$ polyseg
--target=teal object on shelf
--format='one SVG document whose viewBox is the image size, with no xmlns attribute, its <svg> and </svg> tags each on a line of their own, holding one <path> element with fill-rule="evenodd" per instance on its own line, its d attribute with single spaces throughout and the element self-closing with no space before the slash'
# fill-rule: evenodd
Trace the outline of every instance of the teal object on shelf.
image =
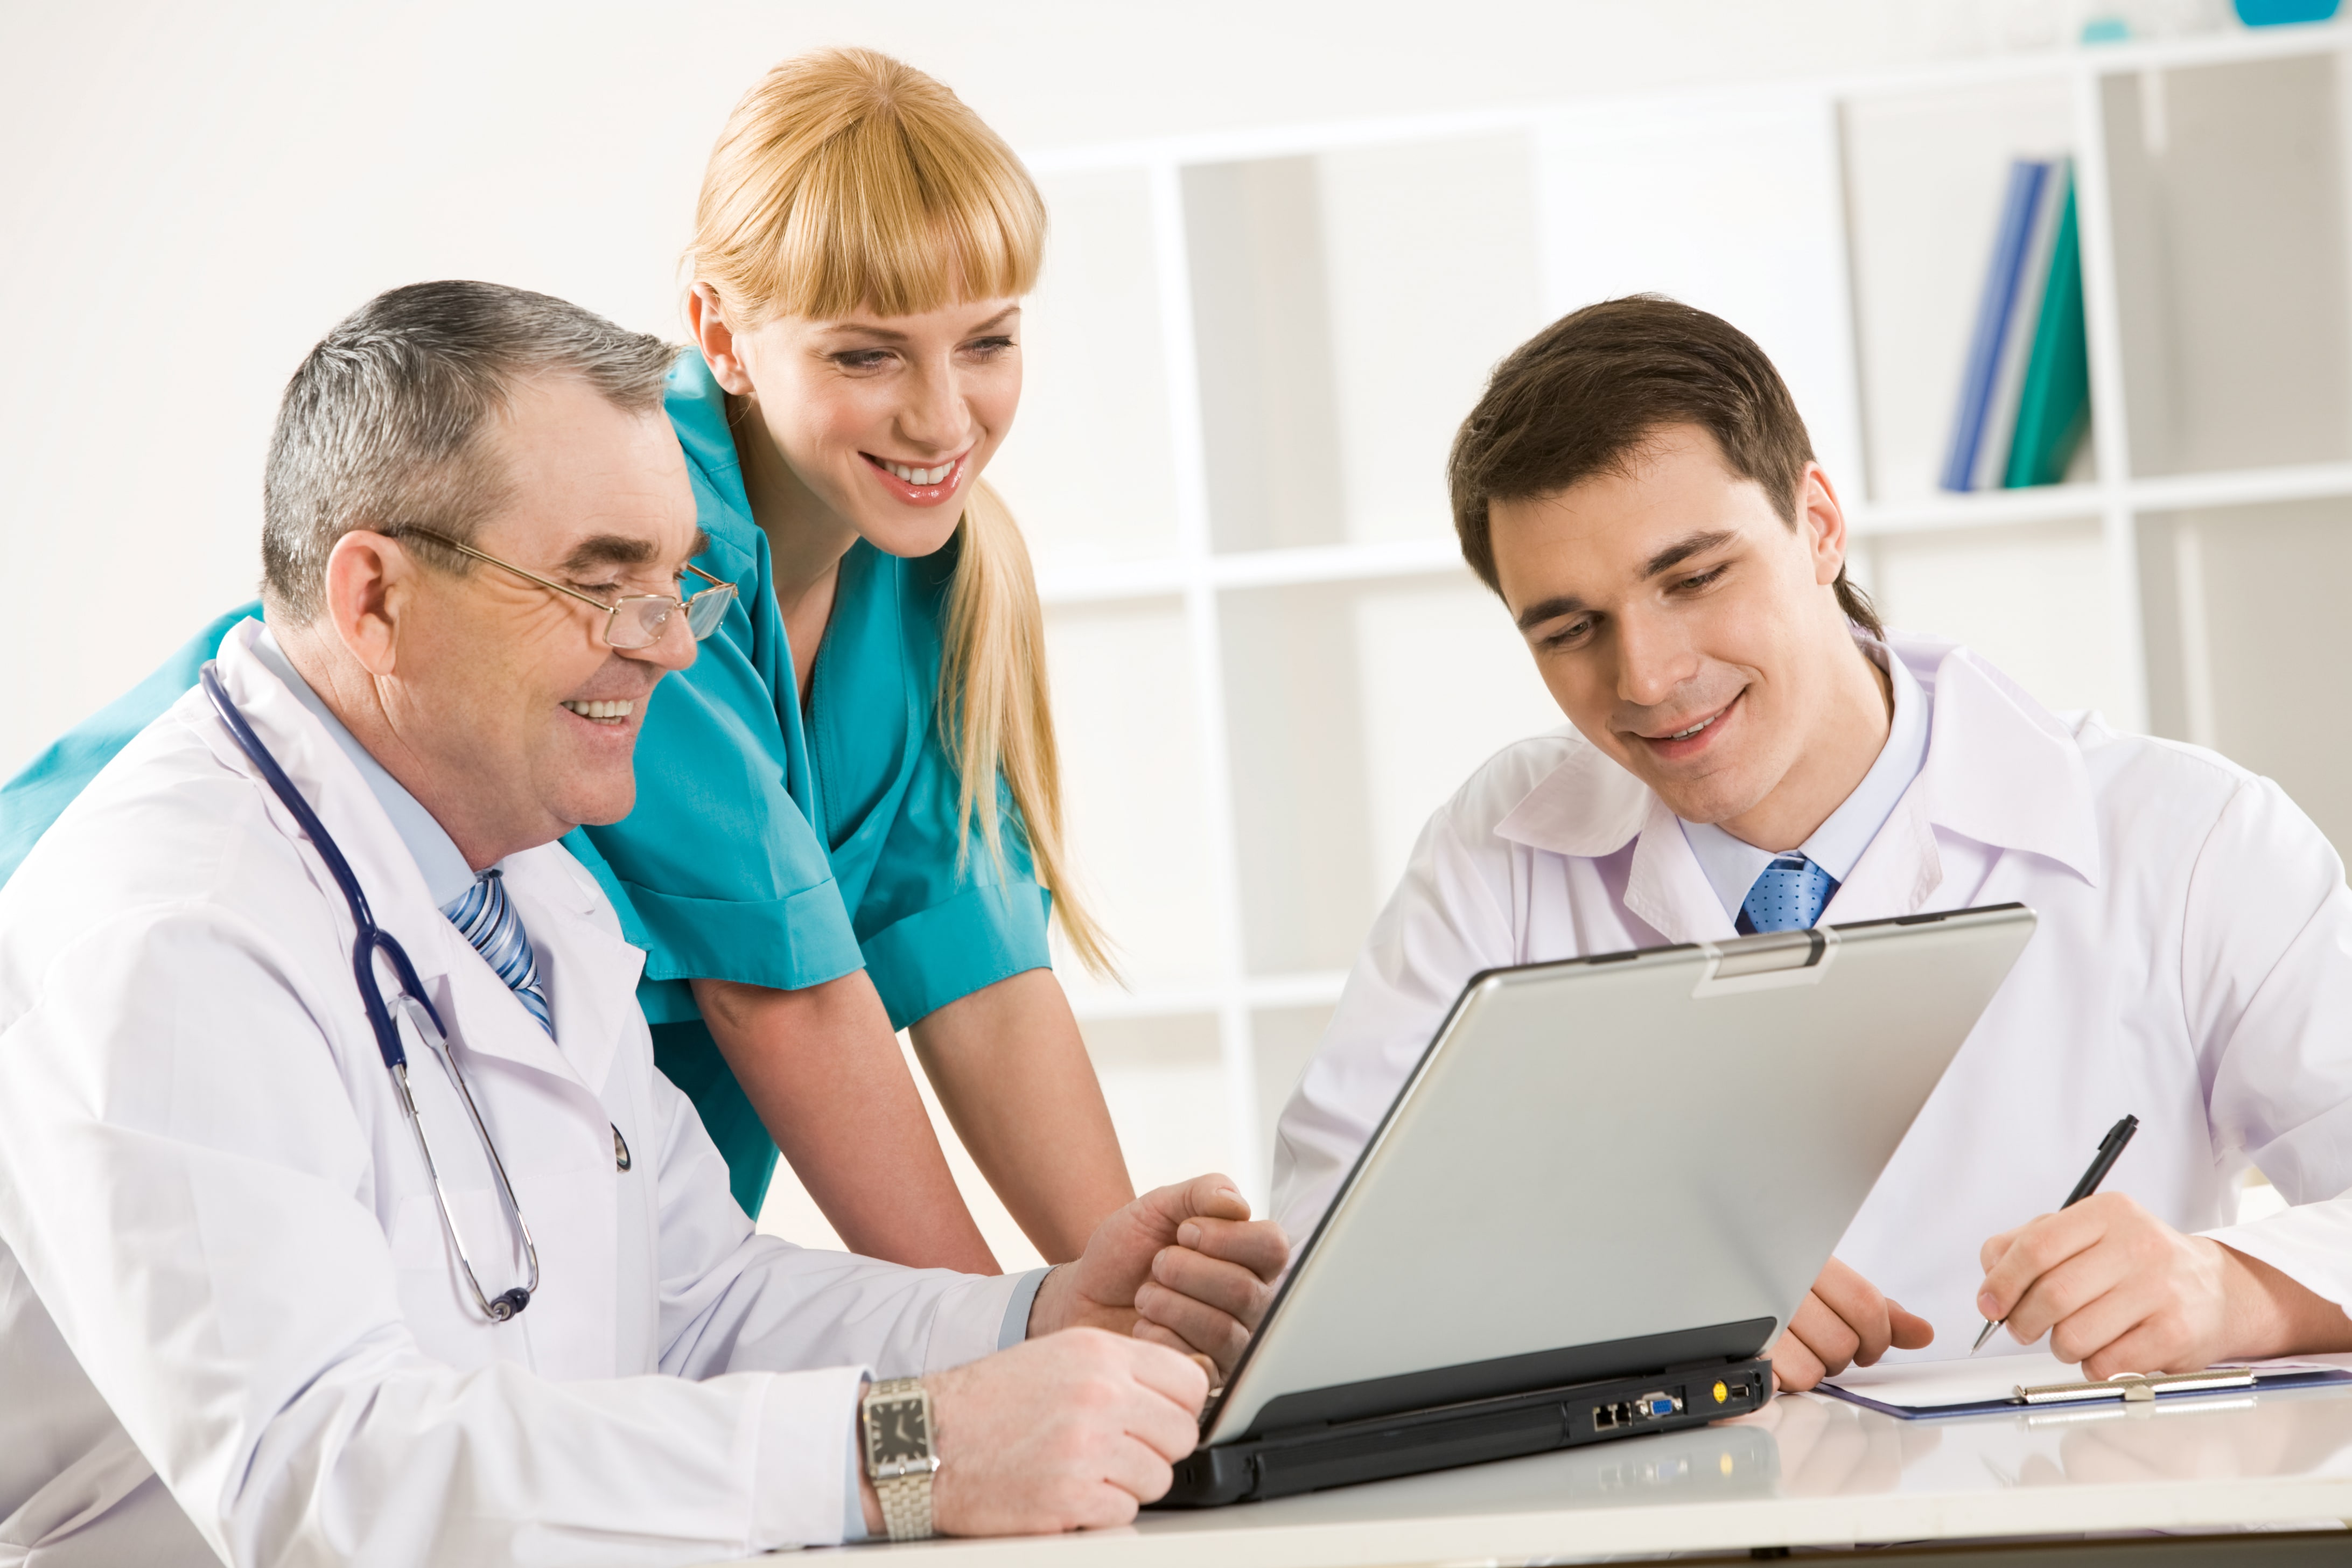
<svg viewBox="0 0 2352 1568">
<path fill-rule="evenodd" d="M 2336 16 L 2341 0 L 2234 0 L 2236 12 L 2242 21 L 2250 27 L 2325 21 Z"/>
</svg>

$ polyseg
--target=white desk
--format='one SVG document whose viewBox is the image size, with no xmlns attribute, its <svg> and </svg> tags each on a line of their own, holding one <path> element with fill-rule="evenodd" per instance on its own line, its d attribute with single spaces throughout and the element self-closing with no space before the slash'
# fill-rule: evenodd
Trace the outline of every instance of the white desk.
<svg viewBox="0 0 2352 1568">
<path fill-rule="evenodd" d="M 1754 1415 L 1702 1428 L 1268 1502 L 1204 1511 L 1147 1514 L 1131 1529 L 1055 1537 L 855 1548 L 863 1557 L 884 1552 L 942 1568 L 1195 1565 L 1237 1568 L 1572 1560 L 1617 1554 L 2250 1526 L 2322 1528 L 2352 1520 L 2352 1389 L 2341 1386 L 2192 1401 L 1905 1422 L 1818 1394 L 1784 1395 Z M 2231 1556 L 2260 1548 L 2259 1535 L 2231 1542 Z"/>
</svg>

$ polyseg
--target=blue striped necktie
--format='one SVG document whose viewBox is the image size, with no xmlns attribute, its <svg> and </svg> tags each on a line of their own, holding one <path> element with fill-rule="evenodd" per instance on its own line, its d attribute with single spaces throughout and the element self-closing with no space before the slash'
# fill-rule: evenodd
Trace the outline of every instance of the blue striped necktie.
<svg viewBox="0 0 2352 1568">
<path fill-rule="evenodd" d="M 552 1038 L 551 1016 L 533 949 L 518 912 L 505 892 L 499 869 L 485 870 L 466 893 L 442 910 Z"/>
<path fill-rule="evenodd" d="M 1753 883 L 1742 905 L 1740 924 L 1746 931 L 1756 933 L 1812 928 L 1839 885 L 1823 868 L 1800 854 L 1778 856 Z"/>
</svg>

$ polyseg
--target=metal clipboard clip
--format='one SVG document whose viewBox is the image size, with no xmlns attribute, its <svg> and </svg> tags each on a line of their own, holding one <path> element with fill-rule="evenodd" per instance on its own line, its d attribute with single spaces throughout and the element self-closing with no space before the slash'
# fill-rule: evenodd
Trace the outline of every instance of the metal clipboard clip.
<svg viewBox="0 0 2352 1568">
<path fill-rule="evenodd" d="M 2104 1381 L 2082 1381 L 2040 1385 L 2015 1385 L 2012 1397 L 2023 1405 L 2041 1405 L 2119 1400 L 2127 1403 L 2153 1402 L 2158 1394 L 2179 1394 L 2255 1388 L 2257 1373 L 2251 1368 L 2220 1367 L 2189 1373 L 2161 1374 L 2117 1373 Z"/>
<path fill-rule="evenodd" d="M 1742 939 L 1727 946 L 1702 941 L 1696 944 L 1706 961 L 1705 971 L 1692 992 L 1695 999 L 1818 984 L 1834 961 L 1842 942 L 1835 928 L 1818 928 L 1767 933 Z"/>
</svg>

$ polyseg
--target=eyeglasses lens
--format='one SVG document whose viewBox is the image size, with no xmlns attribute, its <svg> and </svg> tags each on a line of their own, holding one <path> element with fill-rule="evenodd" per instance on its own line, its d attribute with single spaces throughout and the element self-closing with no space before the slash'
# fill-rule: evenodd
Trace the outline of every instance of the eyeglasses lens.
<svg viewBox="0 0 2352 1568">
<path fill-rule="evenodd" d="M 704 590 L 686 601 L 688 626 L 697 641 L 706 639 L 716 630 L 734 599 L 736 591 L 732 584 L 723 584 Z"/>
<path fill-rule="evenodd" d="M 607 637 L 610 646 L 617 649 L 635 649 L 651 647 L 660 640 L 677 602 L 658 596 L 639 595 L 623 598 L 613 614 Z"/>
</svg>

